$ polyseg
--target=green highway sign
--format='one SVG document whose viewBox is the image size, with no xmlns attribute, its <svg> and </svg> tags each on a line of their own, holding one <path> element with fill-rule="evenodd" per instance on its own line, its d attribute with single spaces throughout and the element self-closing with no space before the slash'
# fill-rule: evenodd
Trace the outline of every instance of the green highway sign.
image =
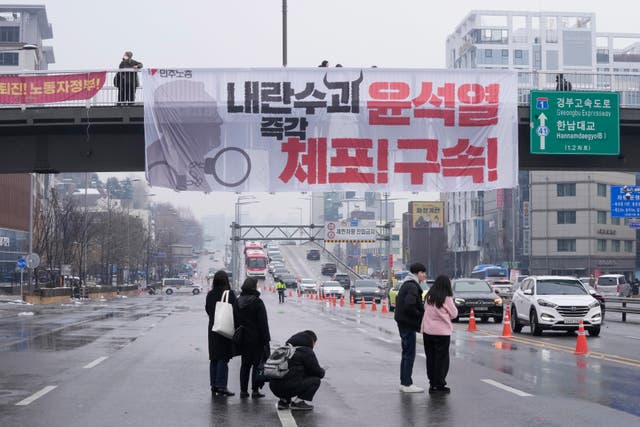
<svg viewBox="0 0 640 427">
<path fill-rule="evenodd" d="M 619 120 L 619 93 L 607 92 L 553 91 L 530 91 L 530 154 L 539 154 L 619 155 L 620 151 Z"/>
</svg>

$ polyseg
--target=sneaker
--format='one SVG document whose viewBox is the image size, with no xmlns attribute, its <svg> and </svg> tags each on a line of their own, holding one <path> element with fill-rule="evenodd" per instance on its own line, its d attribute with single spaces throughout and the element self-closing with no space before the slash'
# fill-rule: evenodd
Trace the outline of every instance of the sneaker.
<svg viewBox="0 0 640 427">
<path fill-rule="evenodd" d="M 308 411 L 313 409 L 313 406 L 308 404 L 305 401 L 301 400 L 299 401 L 293 402 L 289 405 L 291 410 Z"/>
<path fill-rule="evenodd" d="M 400 387 L 400 391 L 406 393 L 420 393 L 424 392 L 424 389 L 420 387 L 414 385 L 406 386 L 401 385 Z"/>
<path fill-rule="evenodd" d="M 249 397 L 249 393 L 244 391 L 243 390 L 240 394 L 240 398 L 247 398 Z"/>
<path fill-rule="evenodd" d="M 266 396 L 258 391 L 254 391 L 253 393 L 252 391 L 251 397 L 255 399 L 260 398 L 262 398 Z"/>
<path fill-rule="evenodd" d="M 290 402 L 285 400 L 279 400 L 277 404 L 277 409 L 280 410 L 284 410 L 289 409 Z"/>
</svg>

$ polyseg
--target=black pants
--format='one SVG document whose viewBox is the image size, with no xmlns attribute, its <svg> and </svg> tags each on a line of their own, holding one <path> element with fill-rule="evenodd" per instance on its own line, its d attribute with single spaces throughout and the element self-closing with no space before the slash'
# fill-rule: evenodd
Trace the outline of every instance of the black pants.
<svg viewBox="0 0 640 427">
<path fill-rule="evenodd" d="M 247 392 L 248 390 L 249 376 L 251 372 L 252 386 L 252 391 L 258 391 L 258 390 L 262 384 L 259 384 L 256 380 L 257 374 L 257 370 L 263 358 L 262 354 L 242 354 L 241 358 L 240 379 L 240 386 L 241 392 Z"/>
<path fill-rule="evenodd" d="M 449 357 L 450 335 L 430 335 L 423 332 L 423 339 L 426 358 L 426 366 L 427 374 L 431 387 L 441 387 L 446 386 L 446 378 L 449 368 Z"/>
<path fill-rule="evenodd" d="M 270 383 L 270 388 L 275 396 L 283 400 L 289 400 L 294 397 L 298 397 L 300 399 L 308 401 L 312 401 L 315 394 L 319 388 L 322 380 L 318 377 L 306 377 L 299 381 L 290 381 L 280 380 L 276 381 L 272 380 Z"/>
<path fill-rule="evenodd" d="M 284 303 L 285 301 L 285 290 L 278 290 L 279 303 Z"/>
<path fill-rule="evenodd" d="M 118 87 L 118 105 L 129 103 L 135 102 L 135 97 L 136 89 L 135 82 L 131 79 L 123 78 Z"/>
</svg>

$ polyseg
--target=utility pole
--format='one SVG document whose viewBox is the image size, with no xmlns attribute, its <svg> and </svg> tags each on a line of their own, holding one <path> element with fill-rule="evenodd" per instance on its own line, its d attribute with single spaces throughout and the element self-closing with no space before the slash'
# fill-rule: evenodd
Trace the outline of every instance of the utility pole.
<svg viewBox="0 0 640 427">
<path fill-rule="evenodd" d="M 282 0 L 282 66 L 287 68 L 287 0 Z"/>
</svg>

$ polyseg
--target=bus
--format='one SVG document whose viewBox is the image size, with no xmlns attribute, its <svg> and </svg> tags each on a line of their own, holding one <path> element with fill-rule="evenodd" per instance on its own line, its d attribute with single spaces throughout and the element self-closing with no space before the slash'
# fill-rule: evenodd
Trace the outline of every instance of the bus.
<svg viewBox="0 0 640 427">
<path fill-rule="evenodd" d="M 263 248 L 261 244 L 255 241 L 249 241 L 245 243 L 244 253 L 246 255 L 248 251 L 252 250 L 256 251 L 255 250 L 261 251 L 264 249 Z"/>
<path fill-rule="evenodd" d="M 475 266 L 472 271 L 470 277 L 485 280 L 491 281 L 500 280 L 509 280 L 509 270 L 500 266 L 487 264 Z"/>
<path fill-rule="evenodd" d="M 252 277 L 265 277 L 267 270 L 268 259 L 265 253 L 261 250 L 247 250 L 245 256 L 246 275 Z"/>
</svg>

